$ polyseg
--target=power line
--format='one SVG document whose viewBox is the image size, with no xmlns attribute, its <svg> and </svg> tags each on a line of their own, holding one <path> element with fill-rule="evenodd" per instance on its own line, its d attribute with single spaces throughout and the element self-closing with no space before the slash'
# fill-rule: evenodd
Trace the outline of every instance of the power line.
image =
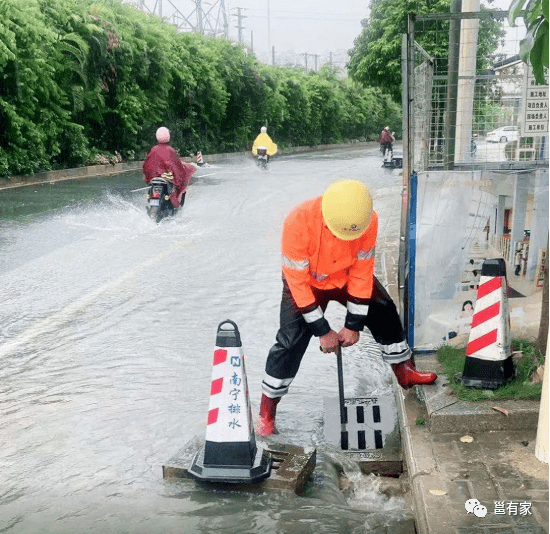
<svg viewBox="0 0 550 534">
<path fill-rule="evenodd" d="M 331 22 L 329 21 L 344 23 L 355 23 L 360 24 L 361 20 L 365 19 L 367 17 L 363 15 L 363 16 L 356 18 L 336 18 L 333 16 L 327 16 L 326 18 L 314 16 L 311 16 L 304 19 L 297 20 L 297 22 L 310 21 L 320 21 Z M 295 16 L 287 15 L 289 16 L 271 16 L 271 18 L 279 20 L 296 20 Z M 264 19 L 268 18 L 267 15 L 255 15 L 251 14 L 249 18 L 258 19 Z"/>
<path fill-rule="evenodd" d="M 344 13 L 330 13 L 316 12 L 312 13 L 311 11 L 305 12 L 294 11 L 278 10 L 273 10 L 272 13 L 286 13 L 294 15 L 309 15 L 307 16 L 316 15 L 320 15 L 337 16 L 360 17 L 364 17 L 367 15 L 364 13 L 358 14 L 348 13 L 350 12 Z M 255 8 L 251 8 L 250 11 L 258 11 L 262 12 L 264 11 Z"/>
</svg>

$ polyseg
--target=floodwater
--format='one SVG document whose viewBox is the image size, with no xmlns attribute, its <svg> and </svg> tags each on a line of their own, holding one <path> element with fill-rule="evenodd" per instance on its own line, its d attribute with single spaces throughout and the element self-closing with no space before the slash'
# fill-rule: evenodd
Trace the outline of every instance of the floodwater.
<svg viewBox="0 0 550 534">
<path fill-rule="evenodd" d="M 190 187 L 183 212 L 158 224 L 147 218 L 141 174 L 63 182 L 0 191 L 0 467 L 0 532 L 9 534 L 142 533 L 368 533 L 412 516 L 403 498 L 381 495 L 376 477 L 361 475 L 357 468 L 325 443 L 323 436 L 323 397 L 338 396 L 335 355 L 322 355 L 313 339 L 296 380 L 279 406 L 277 442 L 317 448 L 317 468 L 304 496 L 285 493 L 248 494 L 204 489 L 191 480 L 163 480 L 161 467 L 195 436 L 204 436 L 217 324 L 229 318 L 237 323 L 243 344 L 253 417 L 257 417 L 266 355 L 276 336 L 282 284 L 280 274 L 280 235 L 284 217 L 297 203 L 321 194 L 328 184 L 341 177 L 361 179 L 371 188 L 380 222 L 376 269 L 383 282 L 388 264 L 397 260 L 384 253 L 399 242 L 401 171 L 382 168 L 379 150 L 340 149 L 320 153 L 274 158 L 267 172 L 259 170 L 250 159 L 202 167 Z M 359 344 L 343 351 L 347 397 L 390 392 L 390 368 L 382 362 L 365 333 Z M 326 312 L 335 330 L 343 326 L 344 308 L 332 302 Z M 337 471 L 342 470 L 354 483 L 354 490 L 339 491 Z"/>
</svg>

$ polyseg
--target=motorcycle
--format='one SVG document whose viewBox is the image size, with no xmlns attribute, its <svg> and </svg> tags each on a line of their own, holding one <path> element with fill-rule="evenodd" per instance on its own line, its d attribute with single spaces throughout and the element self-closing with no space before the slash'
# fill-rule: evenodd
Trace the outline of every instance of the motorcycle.
<svg viewBox="0 0 550 534">
<path fill-rule="evenodd" d="M 148 204 L 146 209 L 148 215 L 158 223 L 166 216 L 172 216 L 176 214 L 178 208 L 174 207 L 170 200 L 170 196 L 174 187 L 170 180 L 170 173 L 166 173 L 160 177 L 156 177 L 151 179 L 147 195 Z"/>
<path fill-rule="evenodd" d="M 257 149 L 257 159 L 256 164 L 262 168 L 263 169 L 267 169 L 268 158 L 267 151 L 267 147 L 263 146 L 258 146 Z"/>
</svg>

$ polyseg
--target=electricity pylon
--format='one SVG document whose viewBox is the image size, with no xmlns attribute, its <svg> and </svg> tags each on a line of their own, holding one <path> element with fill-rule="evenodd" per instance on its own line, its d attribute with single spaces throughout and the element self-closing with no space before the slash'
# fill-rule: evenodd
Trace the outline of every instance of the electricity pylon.
<svg viewBox="0 0 550 534">
<path fill-rule="evenodd" d="M 225 0 L 215 0 L 213 4 L 207 3 L 200 0 L 167 0 L 139 0 L 138 8 L 142 11 L 154 14 L 177 27 L 177 32 L 194 32 L 217 37 L 224 37 L 229 38 L 229 27 L 225 5 Z M 185 12 L 191 11 L 187 16 L 182 12 L 183 8 L 179 8 L 173 3 L 176 1 L 180 4 L 184 3 L 190 6 Z"/>
</svg>

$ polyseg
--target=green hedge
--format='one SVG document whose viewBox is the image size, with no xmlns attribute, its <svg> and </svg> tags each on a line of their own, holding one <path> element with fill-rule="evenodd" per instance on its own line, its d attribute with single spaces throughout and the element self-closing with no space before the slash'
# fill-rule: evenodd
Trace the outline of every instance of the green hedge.
<svg viewBox="0 0 550 534">
<path fill-rule="evenodd" d="M 400 133 L 401 109 L 377 89 L 358 86 L 334 69 L 326 67 L 319 72 L 305 74 L 293 68 L 262 65 L 246 47 L 225 40 L 188 33 L 177 33 L 175 27 L 118 0 L 95 2 L 88 0 L 0 0 L 0 176 L 31 174 L 37 171 L 73 167 L 91 163 L 99 153 L 120 154 L 123 159 L 142 158 L 153 143 L 156 128 L 164 124 L 171 130 L 173 144 L 182 154 L 236 151 L 248 149 L 263 124 L 267 125 L 271 136 L 280 147 L 332 143 L 348 140 L 375 140 L 385 124 Z"/>
</svg>

